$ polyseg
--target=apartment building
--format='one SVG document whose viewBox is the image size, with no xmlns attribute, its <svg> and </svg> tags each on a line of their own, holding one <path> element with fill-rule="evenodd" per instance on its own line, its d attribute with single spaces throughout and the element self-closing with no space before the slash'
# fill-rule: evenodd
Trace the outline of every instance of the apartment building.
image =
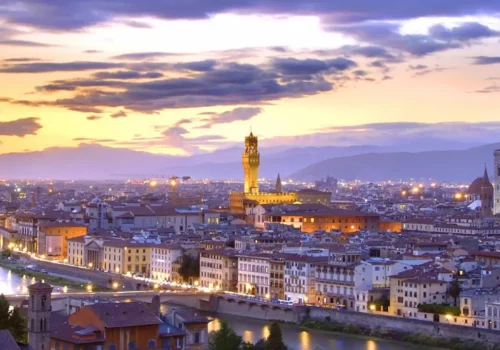
<svg viewBox="0 0 500 350">
<path fill-rule="evenodd" d="M 390 307 L 389 311 L 392 315 L 418 318 L 418 304 L 441 304 L 447 302 L 447 293 L 448 285 L 452 278 L 451 272 L 447 273 L 439 273 L 444 271 L 420 268 L 416 268 L 411 270 L 405 271 L 390 277 Z"/>
<path fill-rule="evenodd" d="M 270 262 L 272 258 L 272 254 L 238 254 L 238 292 L 241 293 L 270 298 Z"/>
<path fill-rule="evenodd" d="M 212 288 L 216 290 L 232 291 L 236 292 L 238 287 L 238 258 L 234 249 L 229 249 L 218 249 L 204 250 L 200 251 L 200 286 L 207 288 Z"/>
<path fill-rule="evenodd" d="M 285 258 L 285 271 L 284 275 L 285 299 L 297 303 L 315 303 L 316 289 L 315 277 L 316 266 L 328 262 L 328 256 L 316 256 L 293 254 L 287 254 Z"/>
<path fill-rule="evenodd" d="M 284 278 L 285 266 L 285 262 L 284 257 L 277 256 L 273 256 L 272 260 L 270 262 L 270 267 L 271 271 L 270 276 L 270 293 L 271 299 L 277 299 L 284 300 L 285 298 Z"/>
<path fill-rule="evenodd" d="M 172 265 L 182 254 L 182 248 L 180 245 L 170 244 L 162 244 L 151 249 L 151 278 L 161 281 L 170 281 L 172 277 Z"/>
</svg>

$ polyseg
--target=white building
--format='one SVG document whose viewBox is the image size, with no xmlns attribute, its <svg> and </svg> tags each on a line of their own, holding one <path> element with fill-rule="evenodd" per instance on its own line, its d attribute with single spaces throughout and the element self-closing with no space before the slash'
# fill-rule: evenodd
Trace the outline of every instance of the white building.
<svg viewBox="0 0 500 350">
<path fill-rule="evenodd" d="M 240 254 L 238 257 L 238 292 L 240 293 L 254 295 L 264 297 L 270 297 L 270 261 L 273 255 L 267 254 Z"/>
<path fill-rule="evenodd" d="M 170 281 L 172 274 L 172 263 L 182 255 L 182 249 L 179 245 L 169 244 L 162 244 L 151 249 L 151 274 L 152 278 L 161 281 Z"/>
<path fill-rule="evenodd" d="M 316 256 L 292 254 L 287 254 L 285 258 L 284 288 L 285 298 L 287 300 L 296 303 L 315 303 L 316 293 L 317 288 L 316 283 L 316 276 L 317 266 L 324 264 L 328 261 L 328 256 Z"/>
</svg>

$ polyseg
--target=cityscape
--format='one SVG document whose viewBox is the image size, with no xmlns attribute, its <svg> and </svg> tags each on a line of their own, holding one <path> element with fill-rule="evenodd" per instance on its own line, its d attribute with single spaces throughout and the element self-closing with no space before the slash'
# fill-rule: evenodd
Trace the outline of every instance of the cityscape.
<svg viewBox="0 0 500 350">
<path fill-rule="evenodd" d="M 183 1 L 129 0 L 58 1 L 4 0 L 0 6 L 0 297 L 0 350 L 400 350 L 405 349 L 500 350 L 500 105 L 496 96 L 500 91 L 500 2 L 490 1 L 356 1 Z"/>
</svg>

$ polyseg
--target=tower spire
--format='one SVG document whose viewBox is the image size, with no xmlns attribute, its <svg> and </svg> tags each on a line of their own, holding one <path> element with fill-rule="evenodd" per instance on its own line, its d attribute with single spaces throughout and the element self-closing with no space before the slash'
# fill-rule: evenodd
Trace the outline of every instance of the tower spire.
<svg viewBox="0 0 500 350">
<path fill-rule="evenodd" d="M 277 193 L 281 193 L 282 191 L 282 184 L 279 172 L 278 174 L 276 183 L 276 187 L 275 190 Z"/>
<path fill-rule="evenodd" d="M 484 184 L 486 184 L 490 182 L 488 174 L 486 162 L 484 166 L 484 171 L 483 180 Z"/>
</svg>

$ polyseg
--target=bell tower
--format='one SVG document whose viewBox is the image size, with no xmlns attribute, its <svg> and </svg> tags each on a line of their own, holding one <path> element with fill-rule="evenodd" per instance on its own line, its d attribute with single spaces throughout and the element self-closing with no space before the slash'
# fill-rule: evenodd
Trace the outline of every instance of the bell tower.
<svg viewBox="0 0 500 350">
<path fill-rule="evenodd" d="M 258 138 L 251 132 L 249 136 L 245 137 L 245 151 L 242 156 L 242 163 L 244 171 L 244 194 L 255 194 L 259 193 L 258 180 L 258 170 L 260 163 L 260 155 L 258 151 Z"/>
<path fill-rule="evenodd" d="M 494 206 L 493 214 L 496 215 L 500 215 L 500 149 L 499 149 L 494 152 L 494 178 L 493 176 L 494 181 L 493 182 L 494 189 L 493 208 Z"/>
<path fill-rule="evenodd" d="M 51 306 L 51 295 L 53 288 L 51 285 L 42 282 L 38 282 L 28 286 L 29 295 L 28 314 L 28 339 L 30 348 L 38 350 L 50 350 L 50 318 L 52 309 Z"/>
</svg>

